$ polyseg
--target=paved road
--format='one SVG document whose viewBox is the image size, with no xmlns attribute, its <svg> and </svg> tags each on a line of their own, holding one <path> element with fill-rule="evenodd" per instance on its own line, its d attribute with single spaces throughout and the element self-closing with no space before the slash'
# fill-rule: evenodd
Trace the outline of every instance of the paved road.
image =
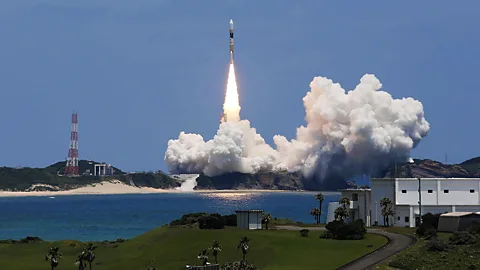
<svg viewBox="0 0 480 270">
<path fill-rule="evenodd" d="M 412 236 L 403 235 L 394 233 L 387 232 L 379 229 L 367 229 L 367 232 L 384 236 L 388 238 L 388 243 L 383 247 L 371 253 L 357 259 L 337 269 L 340 270 L 355 270 L 368 269 L 373 266 L 381 262 L 407 248 L 416 243 L 416 239 Z M 287 226 L 276 226 L 275 228 L 279 229 L 288 230 L 299 230 L 303 229 L 314 230 L 326 230 L 322 227 L 309 227 Z"/>
</svg>

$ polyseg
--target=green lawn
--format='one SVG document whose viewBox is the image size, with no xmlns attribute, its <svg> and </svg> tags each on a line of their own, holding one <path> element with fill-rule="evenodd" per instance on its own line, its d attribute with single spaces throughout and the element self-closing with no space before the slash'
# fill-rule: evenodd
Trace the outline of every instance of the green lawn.
<svg viewBox="0 0 480 270">
<path fill-rule="evenodd" d="M 319 239 L 320 231 L 311 231 L 307 238 L 301 237 L 298 231 L 279 231 L 271 230 L 251 231 L 229 228 L 222 230 L 203 230 L 160 227 L 145 234 L 117 245 L 100 244 L 96 252 L 97 257 L 93 269 L 97 270 L 118 269 L 133 270 L 142 269 L 151 262 L 158 269 L 176 270 L 185 269 L 185 264 L 195 264 L 199 263 L 197 256 L 201 250 L 208 247 L 213 240 L 218 240 L 223 247 L 219 257 L 220 263 L 241 259 L 241 251 L 236 248 L 239 239 L 243 236 L 250 238 L 250 250 L 247 256 L 248 261 L 263 270 L 318 269 L 334 269 L 376 249 L 386 244 L 387 240 L 381 236 L 367 234 L 365 239 L 354 241 L 346 241 Z M 35 243 L 33 244 L 0 244 L 0 269 L 28 270 L 50 269 L 48 263 L 44 261 L 45 254 L 52 243 Z M 74 263 L 77 254 L 81 251 L 83 244 L 76 241 L 60 241 L 53 244 L 60 245 L 60 250 L 64 255 L 57 269 L 77 269 Z M 209 260 L 213 261 L 212 255 Z"/>
</svg>

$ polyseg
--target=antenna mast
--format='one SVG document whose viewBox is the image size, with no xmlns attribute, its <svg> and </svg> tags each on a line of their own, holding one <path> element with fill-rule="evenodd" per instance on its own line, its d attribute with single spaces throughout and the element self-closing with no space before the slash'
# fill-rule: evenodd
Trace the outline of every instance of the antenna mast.
<svg viewBox="0 0 480 270">
<path fill-rule="evenodd" d="M 66 165 L 65 170 L 65 174 L 71 176 L 78 176 L 79 174 L 78 161 L 78 120 L 77 113 L 73 111 L 72 118 L 71 133 L 70 144 L 68 152 L 68 156 Z"/>
</svg>

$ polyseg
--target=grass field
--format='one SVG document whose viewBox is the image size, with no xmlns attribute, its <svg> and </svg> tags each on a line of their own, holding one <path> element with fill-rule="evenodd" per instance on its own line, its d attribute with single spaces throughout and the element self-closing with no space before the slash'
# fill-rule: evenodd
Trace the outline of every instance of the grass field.
<svg viewBox="0 0 480 270">
<path fill-rule="evenodd" d="M 93 270 L 116 270 L 121 269 L 130 270 L 145 269 L 149 263 L 157 269 L 179 270 L 184 269 L 186 264 L 201 264 L 196 255 L 203 249 L 209 247 L 214 240 L 218 240 L 222 246 L 222 251 L 219 255 L 219 261 L 222 265 L 226 261 L 242 260 L 242 252 L 236 248 L 240 237 L 245 236 L 251 239 L 247 260 L 262 270 L 321 269 L 334 269 L 376 249 L 386 244 L 387 240 L 382 236 L 367 234 L 365 239 L 354 241 L 345 241 L 320 239 L 319 235 L 323 232 L 312 231 L 308 237 L 301 237 L 298 231 L 278 231 L 272 230 L 250 231 L 231 228 L 220 230 L 203 230 L 160 227 L 147 233 L 122 243 L 117 246 L 110 244 L 98 244 Z M 76 256 L 83 248 L 84 244 L 76 241 L 61 241 L 52 243 L 10 244 L 0 244 L 0 269 L 29 270 L 50 269 L 44 257 L 51 245 L 58 245 L 64 256 L 60 260 L 58 270 L 77 269 L 74 263 Z M 213 256 L 209 256 L 209 261 L 214 261 Z"/>
</svg>

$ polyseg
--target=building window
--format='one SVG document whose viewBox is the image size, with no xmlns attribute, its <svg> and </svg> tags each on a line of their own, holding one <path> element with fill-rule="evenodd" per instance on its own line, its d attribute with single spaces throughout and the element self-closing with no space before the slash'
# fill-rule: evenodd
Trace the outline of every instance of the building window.
<svg viewBox="0 0 480 270">
<path fill-rule="evenodd" d="M 444 190 L 444 193 L 449 193 L 449 190 Z"/>
<path fill-rule="evenodd" d="M 406 190 L 402 190 L 402 193 L 407 193 L 407 191 Z"/>
<path fill-rule="evenodd" d="M 472 190 L 471 188 L 470 193 L 474 193 L 475 192 L 473 188 Z"/>
<path fill-rule="evenodd" d="M 399 215 L 397 219 L 397 220 L 401 221 L 399 220 L 401 219 Z"/>
<path fill-rule="evenodd" d="M 407 215 L 405 218 L 405 222 L 409 222 L 409 217 Z"/>
<path fill-rule="evenodd" d="M 428 193 L 433 193 L 433 190 L 428 190 Z"/>
<path fill-rule="evenodd" d="M 358 194 L 357 193 L 353 193 L 352 196 L 352 201 L 358 201 Z"/>
</svg>

